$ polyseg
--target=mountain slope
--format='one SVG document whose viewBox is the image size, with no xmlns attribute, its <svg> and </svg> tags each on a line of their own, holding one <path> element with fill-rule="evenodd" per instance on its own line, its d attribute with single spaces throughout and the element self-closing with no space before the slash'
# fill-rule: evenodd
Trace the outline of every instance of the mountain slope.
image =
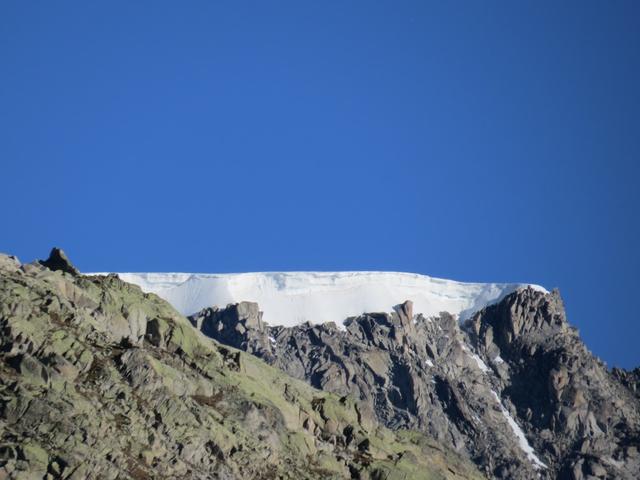
<svg viewBox="0 0 640 480">
<path fill-rule="evenodd" d="M 393 432 L 381 426 L 349 397 L 320 392 L 251 356 L 203 337 L 165 301 L 113 276 L 87 277 L 79 275 L 60 251 L 54 251 L 49 261 L 22 265 L 14 257 L 0 256 L 0 478 L 98 479 L 254 478 L 258 479 L 349 478 L 376 479 L 481 478 L 475 468 L 457 455 L 417 432 Z"/>
</svg>

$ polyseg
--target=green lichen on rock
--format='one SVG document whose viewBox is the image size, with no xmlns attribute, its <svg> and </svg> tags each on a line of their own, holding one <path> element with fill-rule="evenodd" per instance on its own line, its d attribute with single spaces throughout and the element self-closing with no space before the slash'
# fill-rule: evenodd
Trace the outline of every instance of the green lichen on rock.
<svg viewBox="0 0 640 480">
<path fill-rule="evenodd" d="M 379 426 L 353 399 L 321 392 L 274 369 L 253 356 L 216 343 L 198 332 L 166 302 L 112 276 L 86 277 L 78 274 L 64 255 L 56 255 L 57 261 L 22 265 L 11 257 L 0 256 L 0 478 L 103 479 L 298 479 L 343 478 L 380 479 L 481 478 L 473 466 L 417 433 L 392 432 Z"/>
</svg>

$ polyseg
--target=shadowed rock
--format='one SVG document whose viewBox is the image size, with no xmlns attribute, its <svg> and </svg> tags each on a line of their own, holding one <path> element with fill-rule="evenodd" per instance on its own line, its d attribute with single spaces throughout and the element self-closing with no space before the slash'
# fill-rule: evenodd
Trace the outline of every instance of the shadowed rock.
<svg viewBox="0 0 640 480">
<path fill-rule="evenodd" d="M 41 260 L 39 263 L 53 271 L 62 271 L 69 274 L 74 275 L 78 275 L 80 272 L 70 261 L 63 250 L 55 246 L 51 251 L 48 259 L 43 261 Z"/>
</svg>

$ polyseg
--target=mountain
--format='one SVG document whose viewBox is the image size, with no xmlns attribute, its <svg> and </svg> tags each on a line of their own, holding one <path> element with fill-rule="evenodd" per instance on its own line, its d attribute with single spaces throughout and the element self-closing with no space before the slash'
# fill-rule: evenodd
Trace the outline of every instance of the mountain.
<svg viewBox="0 0 640 480">
<path fill-rule="evenodd" d="M 289 375 L 322 390 L 356 398 L 366 411 L 392 430 L 411 429 L 423 432 L 476 464 L 488 477 L 521 479 L 540 478 L 585 479 L 608 478 L 635 479 L 640 477 L 640 404 L 638 400 L 638 372 L 611 371 L 585 347 L 576 330 L 568 323 L 560 294 L 529 285 L 467 284 L 408 274 L 370 272 L 352 273 L 269 273 L 233 275 L 125 274 L 121 276 L 163 296 L 187 313 L 202 305 L 210 305 L 189 317 L 192 324 L 210 338 L 258 356 Z"/>
<path fill-rule="evenodd" d="M 576 329 L 568 323 L 560 294 L 527 284 L 467 284 L 410 274 L 375 272 L 317 273 L 81 275 L 61 250 L 55 249 L 46 261 L 23 264 L 13 257 L 0 255 L 0 478 L 260 479 L 348 478 L 376 480 L 493 478 L 510 479 L 640 479 L 640 370 L 609 369 L 585 347 Z"/>
<path fill-rule="evenodd" d="M 250 355 L 205 337 L 167 302 L 113 276 L 81 276 L 61 251 L 55 249 L 47 261 L 22 264 L 14 257 L 0 255 L 0 479 L 320 479 L 331 478 L 390 479 L 478 479 L 483 477 L 472 463 L 419 431 L 385 429 L 352 398 L 317 390 Z"/>
</svg>

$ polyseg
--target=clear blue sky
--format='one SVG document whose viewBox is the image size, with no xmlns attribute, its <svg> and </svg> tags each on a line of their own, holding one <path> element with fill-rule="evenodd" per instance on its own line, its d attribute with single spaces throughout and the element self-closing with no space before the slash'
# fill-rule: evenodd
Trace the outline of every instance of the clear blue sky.
<svg viewBox="0 0 640 480">
<path fill-rule="evenodd" d="M 331 1 L 252 2 L 176 1 L 69 2 L 7 0 L 0 3 L 0 205 L 2 217 L 0 248 L 27 261 L 45 256 L 52 245 L 62 246 L 83 271 L 399 270 L 469 281 L 527 281 L 561 289 L 571 322 L 578 326 L 589 347 L 611 365 L 640 365 L 638 294 L 640 219 L 640 1 L 521 2 Z"/>
</svg>

